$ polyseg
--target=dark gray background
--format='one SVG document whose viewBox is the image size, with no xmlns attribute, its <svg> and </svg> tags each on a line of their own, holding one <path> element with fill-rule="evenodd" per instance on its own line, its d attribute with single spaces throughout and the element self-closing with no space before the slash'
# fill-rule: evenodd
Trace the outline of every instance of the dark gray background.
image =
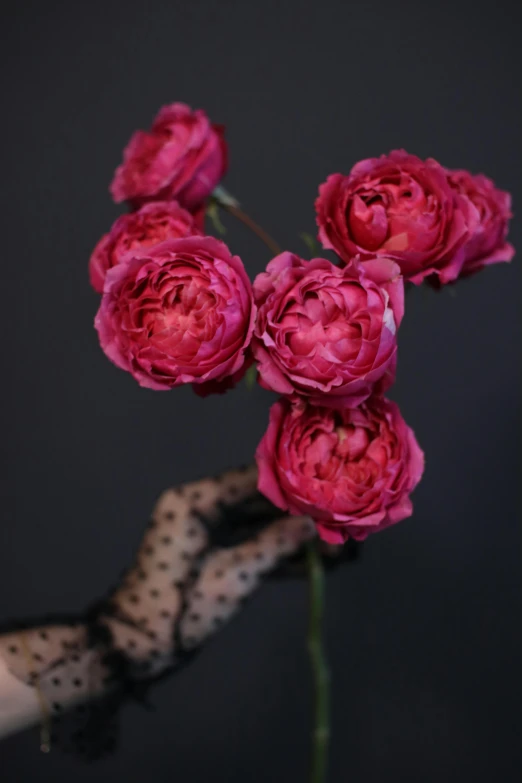
<svg viewBox="0 0 522 783">
<path fill-rule="evenodd" d="M 104 591 L 130 558 L 155 497 L 166 486 L 249 460 L 266 424 L 269 396 L 258 388 L 200 401 L 189 389 L 153 394 L 105 360 L 91 325 L 98 300 L 87 283 L 87 260 L 93 245 L 119 212 L 106 190 L 131 130 L 147 126 L 161 104 L 182 99 L 227 125 L 232 164 L 225 184 L 284 246 L 306 254 L 297 234 L 314 228 L 313 200 L 325 175 L 398 146 L 446 164 L 487 173 L 520 204 L 520 12 L 515 2 L 425 3 L 327 0 L 309 5 L 281 0 L 98 3 L 12 2 L 2 18 L 1 75 L 2 399 L 0 618 L 79 609 Z M 456 294 L 413 291 L 401 332 L 399 378 L 393 393 L 427 454 L 426 476 L 415 496 L 415 517 L 369 540 L 360 563 L 337 572 L 328 579 L 328 645 L 333 675 L 334 729 L 329 780 L 348 783 L 513 782 L 520 778 L 520 541 L 516 507 L 519 497 L 520 377 L 518 360 L 520 263 L 518 257 L 458 286 Z M 0 744 L 0 775 L 4 783 L 43 781 L 194 781 L 306 781 L 312 701 L 305 645 L 306 584 L 268 584 L 244 613 L 189 668 L 153 693 L 154 713 L 132 706 L 125 710 L 121 746 L 113 757 L 89 768 L 56 753 L 42 757 L 34 730 Z M 268 260 L 263 245 L 229 220 L 227 240 L 254 276 Z M 521 246 L 522 223 L 515 219 L 510 237 Z"/>
</svg>

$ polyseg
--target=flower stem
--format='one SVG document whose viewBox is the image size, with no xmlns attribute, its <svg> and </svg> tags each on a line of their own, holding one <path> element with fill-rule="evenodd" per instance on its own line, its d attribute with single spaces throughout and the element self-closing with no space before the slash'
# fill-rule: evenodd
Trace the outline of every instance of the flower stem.
<svg viewBox="0 0 522 783">
<path fill-rule="evenodd" d="M 277 255 L 281 253 L 281 249 L 274 239 L 248 215 L 241 209 L 237 200 L 223 188 L 220 186 L 213 191 L 212 197 L 218 205 L 241 222 L 263 241 L 273 254 Z"/>
<path fill-rule="evenodd" d="M 322 634 L 324 607 L 324 574 L 321 555 L 318 550 L 316 540 L 309 543 L 307 560 L 309 579 L 310 603 L 308 637 L 308 650 L 314 678 L 315 700 L 315 714 L 313 738 L 311 773 L 310 779 L 311 783 L 326 783 L 328 749 L 330 734 L 330 695 L 329 691 L 330 681 L 330 676 L 323 645 Z"/>
</svg>

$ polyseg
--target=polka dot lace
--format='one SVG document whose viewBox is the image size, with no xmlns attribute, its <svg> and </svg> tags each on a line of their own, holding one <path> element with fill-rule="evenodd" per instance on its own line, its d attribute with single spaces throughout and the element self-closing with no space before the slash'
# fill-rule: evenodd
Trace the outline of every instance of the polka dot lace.
<svg viewBox="0 0 522 783">
<path fill-rule="evenodd" d="M 310 518 L 284 517 L 256 491 L 257 474 L 253 466 L 169 489 L 159 497 L 134 561 L 115 590 L 105 599 L 90 608 L 84 616 L 34 627 L 14 628 L 0 636 L 0 652 L 12 674 L 38 689 L 52 722 L 52 742 L 87 758 L 99 757 L 115 746 L 118 708 L 127 697 L 143 698 L 149 686 L 158 678 L 181 667 L 223 624 L 229 621 L 263 578 L 289 559 L 298 557 L 304 543 L 316 534 Z"/>
</svg>

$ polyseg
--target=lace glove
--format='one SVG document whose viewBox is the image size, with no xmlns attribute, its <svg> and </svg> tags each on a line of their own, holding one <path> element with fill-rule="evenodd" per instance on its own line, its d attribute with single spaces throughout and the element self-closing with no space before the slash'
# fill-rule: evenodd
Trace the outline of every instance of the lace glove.
<svg viewBox="0 0 522 783">
<path fill-rule="evenodd" d="M 119 706 L 129 697 L 144 699 L 150 685 L 186 662 L 225 623 L 229 621 L 266 576 L 293 557 L 295 569 L 299 570 L 299 553 L 305 542 L 316 536 L 312 520 L 302 517 L 284 517 L 256 490 L 257 472 L 253 466 L 185 484 L 164 492 L 156 504 L 134 562 L 108 597 L 89 608 L 83 616 L 44 620 L 41 624 L 13 624 L 0 638 L 0 666 L 4 660 L 4 679 L 0 677 L 0 737 L 34 721 L 43 720 L 43 727 L 51 733 L 50 741 L 90 759 L 104 754 L 115 745 Z M 25 685 L 16 687 L 12 676 Z M 1 687 L 7 676 L 10 687 Z"/>
</svg>

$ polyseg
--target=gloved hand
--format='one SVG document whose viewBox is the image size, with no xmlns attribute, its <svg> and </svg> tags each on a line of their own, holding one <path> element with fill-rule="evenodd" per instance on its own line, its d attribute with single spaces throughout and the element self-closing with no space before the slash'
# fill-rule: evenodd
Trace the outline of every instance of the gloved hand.
<svg viewBox="0 0 522 783">
<path fill-rule="evenodd" d="M 96 603 L 83 616 L 55 619 L 10 631 L 0 636 L 0 656 L 6 663 L 8 672 L 33 690 L 33 699 L 19 698 L 26 705 L 17 710 L 12 698 L 2 705 L 2 677 L 0 677 L 0 736 L 32 721 L 49 720 L 60 746 L 59 730 L 62 725 L 75 751 L 90 757 L 102 754 L 114 744 L 115 717 L 123 700 L 131 694 L 141 697 L 154 680 L 176 669 L 225 623 L 230 620 L 265 577 L 291 558 L 316 534 L 310 518 L 282 516 L 256 489 L 257 472 L 254 466 L 185 484 L 164 492 L 156 504 L 134 562 L 108 598 Z"/>
</svg>

